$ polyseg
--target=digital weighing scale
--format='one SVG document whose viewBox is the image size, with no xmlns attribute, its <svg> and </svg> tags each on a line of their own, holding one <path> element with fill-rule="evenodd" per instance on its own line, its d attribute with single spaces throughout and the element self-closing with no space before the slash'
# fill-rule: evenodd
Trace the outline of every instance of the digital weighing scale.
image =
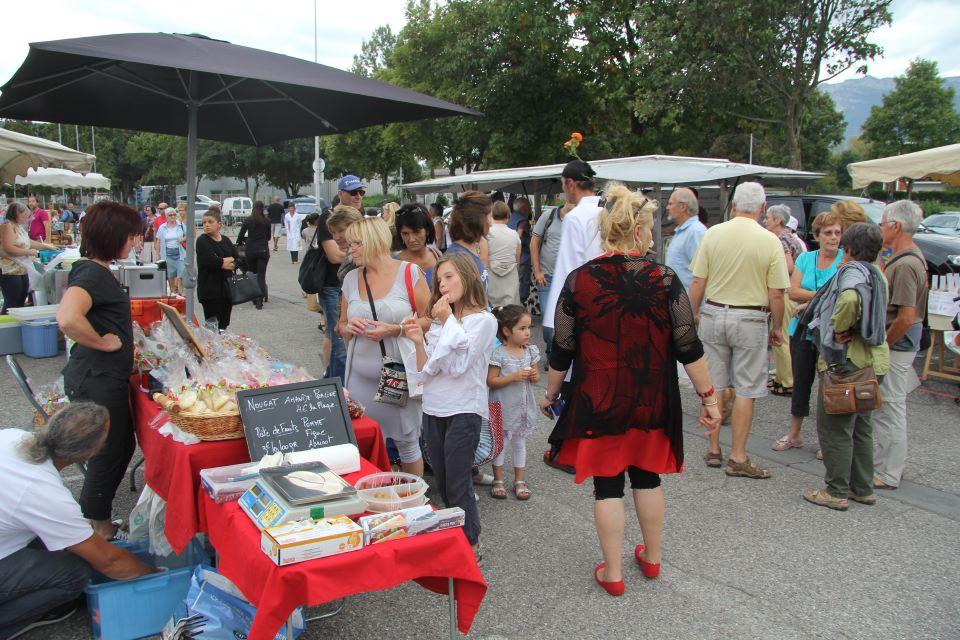
<svg viewBox="0 0 960 640">
<path fill-rule="evenodd" d="M 308 463 L 263 469 L 254 485 L 243 494 L 239 500 L 240 507 L 261 530 L 282 523 L 310 518 L 315 519 L 338 515 L 359 515 L 367 509 L 367 503 L 356 494 L 356 490 L 320 462 Z"/>
</svg>

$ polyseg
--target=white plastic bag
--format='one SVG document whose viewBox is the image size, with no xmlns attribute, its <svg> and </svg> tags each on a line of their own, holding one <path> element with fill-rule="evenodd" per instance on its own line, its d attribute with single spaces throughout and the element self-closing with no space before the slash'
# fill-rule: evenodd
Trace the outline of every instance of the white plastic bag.
<svg viewBox="0 0 960 640">
<path fill-rule="evenodd" d="M 169 556 L 175 552 L 164 534 L 166 502 L 147 485 L 143 491 L 130 515 L 130 529 L 129 538 L 130 542 L 148 541 L 150 553 L 156 556 Z"/>
</svg>

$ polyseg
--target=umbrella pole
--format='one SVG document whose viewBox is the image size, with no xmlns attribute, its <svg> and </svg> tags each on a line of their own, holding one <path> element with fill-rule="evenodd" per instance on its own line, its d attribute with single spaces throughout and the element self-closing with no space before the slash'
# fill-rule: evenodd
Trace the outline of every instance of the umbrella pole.
<svg viewBox="0 0 960 640">
<path fill-rule="evenodd" d="M 195 266 L 195 236 L 196 226 L 194 218 L 195 211 L 196 189 L 197 124 L 197 117 L 198 103 L 191 98 L 188 107 L 187 166 L 186 170 L 187 190 L 186 241 L 186 262 L 184 292 L 186 299 L 186 314 L 188 322 L 194 317 L 194 291 L 197 281 L 197 274 Z M 190 72 L 190 92 L 192 97 L 196 89 L 197 79 L 195 73 Z"/>
</svg>

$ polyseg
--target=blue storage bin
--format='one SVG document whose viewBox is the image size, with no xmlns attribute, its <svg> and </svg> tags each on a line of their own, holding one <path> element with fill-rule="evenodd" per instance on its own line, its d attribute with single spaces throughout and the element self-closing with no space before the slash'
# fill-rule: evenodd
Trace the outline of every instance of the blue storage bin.
<svg viewBox="0 0 960 640">
<path fill-rule="evenodd" d="M 0 356 L 14 354 L 22 353 L 22 335 L 20 323 L 14 322 L 0 322 Z"/>
<path fill-rule="evenodd" d="M 44 358 L 57 356 L 58 350 L 58 328 L 55 319 L 35 319 L 22 322 L 21 333 L 23 353 L 31 358 Z"/>
<path fill-rule="evenodd" d="M 85 591 L 94 640 L 132 640 L 160 633 L 167 621 L 175 614 L 188 592 L 191 578 L 195 567 L 191 565 L 124 581 L 115 581 L 96 573 Z M 114 542 L 117 546 L 130 551 L 146 562 L 153 564 L 157 562 L 144 546 L 132 543 Z"/>
</svg>

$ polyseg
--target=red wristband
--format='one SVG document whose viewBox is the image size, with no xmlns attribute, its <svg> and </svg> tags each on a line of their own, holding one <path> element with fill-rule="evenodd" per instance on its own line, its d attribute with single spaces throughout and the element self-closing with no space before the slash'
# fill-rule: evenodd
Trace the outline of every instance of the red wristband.
<svg viewBox="0 0 960 640">
<path fill-rule="evenodd" d="M 705 392 L 700 393 L 702 392 L 697 391 L 697 395 L 701 398 L 707 398 L 714 394 L 716 389 L 712 386 Z"/>
</svg>

